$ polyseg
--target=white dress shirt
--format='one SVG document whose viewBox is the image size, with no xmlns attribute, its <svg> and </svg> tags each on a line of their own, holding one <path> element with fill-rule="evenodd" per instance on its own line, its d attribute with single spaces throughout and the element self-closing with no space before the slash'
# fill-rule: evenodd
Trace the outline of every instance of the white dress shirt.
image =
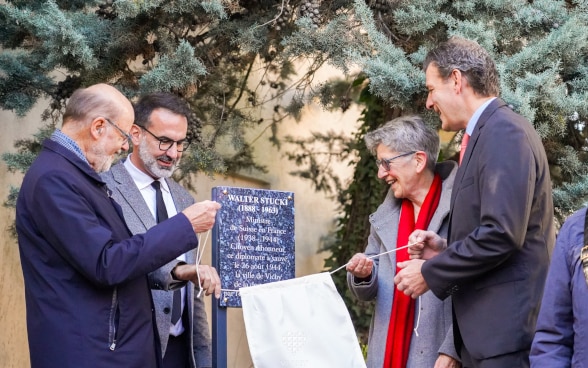
<svg viewBox="0 0 588 368">
<path fill-rule="evenodd" d="M 155 190 L 151 185 L 154 180 L 153 178 L 140 170 L 131 162 L 130 156 L 125 160 L 124 165 L 133 180 L 137 186 L 152 214 L 155 219 L 156 217 L 156 194 Z M 162 194 L 168 216 L 171 217 L 177 214 L 177 210 L 174 203 L 167 183 L 164 178 L 159 178 L 158 181 L 160 181 Z M 176 324 L 170 326 L 170 335 L 178 336 L 183 333 L 184 329 L 182 322 L 182 318 L 180 318 Z M 185 303 L 186 288 L 184 286 L 181 290 L 181 297 L 182 303 L 181 310 L 184 311 Z M 180 261 L 186 262 L 186 255 L 183 254 L 176 258 Z"/>
</svg>

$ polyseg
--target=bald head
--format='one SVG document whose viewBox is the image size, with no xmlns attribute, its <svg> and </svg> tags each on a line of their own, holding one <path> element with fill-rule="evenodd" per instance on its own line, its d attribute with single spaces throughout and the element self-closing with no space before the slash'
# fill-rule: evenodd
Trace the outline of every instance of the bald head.
<svg viewBox="0 0 588 368">
<path fill-rule="evenodd" d="M 119 120 L 119 117 L 133 113 L 133 107 L 129 100 L 120 92 L 115 88 L 106 84 L 97 84 L 86 88 L 76 90 L 69 99 L 63 118 L 63 126 L 73 122 L 83 123 L 81 125 L 89 124 L 95 117 L 102 116 L 115 120 Z"/>
<path fill-rule="evenodd" d="M 98 84 L 85 88 L 76 90 L 69 99 L 63 119 L 63 123 L 61 131 L 75 141 L 84 154 L 91 167 L 98 172 L 106 171 L 110 166 L 116 154 L 129 148 L 129 143 L 127 137 L 134 120 L 134 113 L 132 104 L 126 97 L 115 88 L 106 84 Z"/>
</svg>

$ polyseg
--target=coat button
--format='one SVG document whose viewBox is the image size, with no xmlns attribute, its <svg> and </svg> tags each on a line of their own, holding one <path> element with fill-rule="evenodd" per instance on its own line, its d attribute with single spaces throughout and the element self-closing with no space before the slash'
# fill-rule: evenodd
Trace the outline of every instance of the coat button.
<svg viewBox="0 0 588 368">
<path fill-rule="evenodd" d="M 169 307 L 164 307 L 163 310 L 164 314 L 169 314 L 171 310 Z"/>
</svg>

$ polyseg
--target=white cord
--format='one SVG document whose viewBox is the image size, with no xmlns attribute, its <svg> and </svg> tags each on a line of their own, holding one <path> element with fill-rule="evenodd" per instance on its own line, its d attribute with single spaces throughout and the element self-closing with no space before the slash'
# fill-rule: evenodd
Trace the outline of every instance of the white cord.
<svg viewBox="0 0 588 368">
<path fill-rule="evenodd" d="M 382 255 L 398 251 L 399 250 L 407 248 L 413 245 L 419 244 L 417 243 L 411 243 L 413 244 L 408 244 L 404 246 L 393 249 L 385 252 L 367 257 L 367 259 L 370 259 L 378 257 Z M 348 265 L 349 263 L 349 262 L 329 273 L 332 274 L 342 269 Z"/>
<path fill-rule="evenodd" d="M 202 234 L 199 234 L 198 243 L 198 247 L 196 257 L 196 269 L 198 281 L 199 291 L 197 295 L 199 299 L 201 295 L 203 290 L 201 283 L 201 279 L 200 275 L 199 266 L 201 262 L 201 260 L 208 237 L 210 233 L 210 229 L 209 231 L 207 231 L 205 239 L 203 244 L 201 241 Z"/>
<path fill-rule="evenodd" d="M 418 329 L 420 321 L 421 309 L 420 310 L 421 304 L 421 296 L 418 297 L 417 309 L 418 313 L 417 314 L 417 320 L 414 329 L 415 334 L 417 337 L 419 336 L 418 331 Z M 407 248 L 413 245 L 417 244 L 418 243 L 413 243 L 405 246 L 399 247 L 385 252 L 367 257 L 369 259 L 375 258 L 385 254 L 391 253 L 399 250 Z M 331 272 L 329 273 L 332 274 L 342 269 L 347 266 L 349 262 L 344 265 L 338 268 Z"/>
<path fill-rule="evenodd" d="M 413 329 L 417 337 L 419 336 L 418 332 L 419 322 L 420 324 L 421 306 L 421 296 L 418 297 L 417 309 L 418 313 L 417 314 L 417 320 L 414 329 Z"/>
</svg>

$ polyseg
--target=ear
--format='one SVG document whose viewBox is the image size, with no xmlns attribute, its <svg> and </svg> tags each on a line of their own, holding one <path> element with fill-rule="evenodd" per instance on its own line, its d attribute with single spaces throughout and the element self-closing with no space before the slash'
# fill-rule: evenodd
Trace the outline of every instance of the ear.
<svg viewBox="0 0 588 368">
<path fill-rule="evenodd" d="M 454 83 L 454 90 L 457 94 L 461 93 L 462 89 L 464 86 L 464 82 L 466 81 L 463 75 L 460 70 L 456 69 L 453 69 L 450 76 L 450 80 Z"/>
<path fill-rule="evenodd" d="M 105 120 L 102 118 L 98 117 L 91 122 L 91 127 L 90 134 L 91 134 L 93 138 L 98 139 L 100 135 L 102 135 L 103 131 L 105 128 Z"/>
<path fill-rule="evenodd" d="M 416 172 L 419 174 L 423 172 L 425 170 L 428 160 L 426 153 L 422 151 L 418 151 L 415 153 L 416 163 Z"/>
<path fill-rule="evenodd" d="M 131 127 L 129 134 L 132 138 L 132 142 L 134 147 L 138 146 L 139 145 L 142 132 L 140 127 L 138 125 L 134 124 Z"/>
</svg>

